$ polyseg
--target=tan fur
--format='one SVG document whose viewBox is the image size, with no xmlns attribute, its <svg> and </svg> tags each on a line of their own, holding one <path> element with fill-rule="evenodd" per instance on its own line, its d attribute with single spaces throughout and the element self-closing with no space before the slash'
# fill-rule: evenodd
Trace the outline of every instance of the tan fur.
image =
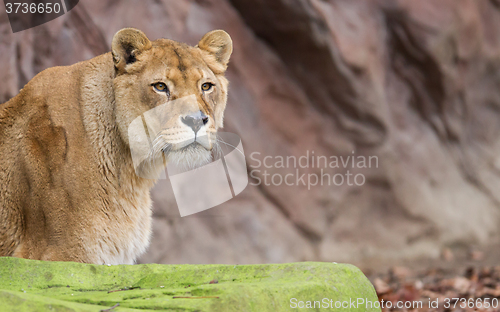
<svg viewBox="0 0 500 312">
<path fill-rule="evenodd" d="M 232 49 L 231 38 L 224 31 L 213 31 L 204 36 L 196 48 L 163 38 L 152 42 L 141 32 L 134 29 L 122 29 L 113 39 L 111 52 L 71 66 L 50 68 L 37 75 L 14 98 L 0 106 L 0 256 L 12 256 L 33 259 L 82 262 L 101 264 L 134 263 L 135 259 L 147 249 L 151 232 L 151 203 L 149 191 L 155 181 L 137 176 L 132 162 L 127 129 L 134 119 L 152 108 L 189 95 L 194 95 L 202 112 L 209 116 L 205 131 L 212 140 L 203 144 L 194 144 L 188 155 L 184 147 L 173 144 L 167 158 L 182 161 L 196 153 L 200 159 L 209 157 L 215 133 L 222 125 L 227 96 L 227 80 L 223 77 Z M 177 120 L 181 117 L 192 112 L 187 107 L 180 106 L 175 113 L 178 117 L 165 126 L 158 136 L 165 144 L 193 136 L 193 130 Z M 170 88 L 170 96 L 156 91 L 151 84 L 162 81 Z M 216 85 L 210 93 L 203 92 L 199 86 L 206 81 Z"/>
</svg>

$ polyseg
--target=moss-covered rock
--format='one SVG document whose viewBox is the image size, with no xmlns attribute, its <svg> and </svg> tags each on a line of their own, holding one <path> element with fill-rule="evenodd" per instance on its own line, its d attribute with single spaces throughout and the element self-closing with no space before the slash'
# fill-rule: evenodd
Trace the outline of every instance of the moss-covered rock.
<svg viewBox="0 0 500 312">
<path fill-rule="evenodd" d="M 145 311 L 149 310 L 184 311 L 290 311 L 297 310 L 320 311 L 327 310 L 350 311 L 380 311 L 380 309 L 370 308 L 370 304 L 376 304 L 377 298 L 372 285 L 359 269 L 351 265 L 342 264 L 309 262 L 285 264 L 245 265 L 160 265 L 156 264 L 111 266 L 82 264 L 70 262 L 49 262 L 8 258 L 0 258 L 0 311 L 100 311 L 120 304 L 111 311 Z M 312 309 L 300 308 L 308 306 L 308 301 Z M 334 308 L 326 308 L 327 304 Z"/>
</svg>

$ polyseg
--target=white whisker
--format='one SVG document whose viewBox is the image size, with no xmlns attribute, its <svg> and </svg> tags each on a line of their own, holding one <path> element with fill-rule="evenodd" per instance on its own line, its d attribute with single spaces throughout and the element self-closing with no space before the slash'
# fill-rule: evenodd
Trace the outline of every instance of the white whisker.
<svg viewBox="0 0 500 312">
<path fill-rule="evenodd" d="M 221 139 L 220 136 L 217 135 L 216 139 L 218 143 L 219 142 L 222 143 L 228 146 L 232 147 L 236 150 L 237 150 L 243 155 L 245 154 L 239 149 L 237 147 L 226 142 Z"/>
</svg>

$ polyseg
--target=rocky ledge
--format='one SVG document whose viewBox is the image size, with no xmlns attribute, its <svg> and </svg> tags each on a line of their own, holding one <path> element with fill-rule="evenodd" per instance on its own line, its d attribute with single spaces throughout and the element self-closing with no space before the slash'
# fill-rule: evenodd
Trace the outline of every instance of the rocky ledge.
<svg viewBox="0 0 500 312">
<path fill-rule="evenodd" d="M 333 306 L 332 310 L 343 304 L 342 311 L 380 311 L 375 308 L 370 309 L 370 304 L 377 303 L 377 297 L 372 285 L 359 269 L 351 265 L 345 264 L 310 262 L 283 264 L 245 265 L 163 265 L 153 264 L 108 266 L 65 262 L 46 262 L 5 257 L 0 259 L 0 310 L 13 311 L 144 311 L 152 310 L 183 311 L 280 311 L 301 310 L 301 306 L 316 306 L 309 310 L 330 310 L 327 305 Z"/>
</svg>

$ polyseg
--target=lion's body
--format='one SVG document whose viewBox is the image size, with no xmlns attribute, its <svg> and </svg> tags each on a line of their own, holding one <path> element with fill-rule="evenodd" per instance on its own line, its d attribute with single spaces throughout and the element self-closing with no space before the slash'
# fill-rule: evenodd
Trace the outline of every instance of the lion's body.
<svg viewBox="0 0 500 312">
<path fill-rule="evenodd" d="M 126 84 L 116 85 L 117 60 L 112 53 L 108 53 L 71 66 L 50 68 L 37 75 L 13 98 L 0 106 L 0 256 L 10 256 L 46 260 L 74 261 L 104 264 L 134 263 L 136 259 L 148 246 L 151 233 L 151 203 L 149 191 L 155 181 L 141 178 L 136 175 L 127 141 L 120 129 L 126 127 L 130 120 L 146 110 L 143 106 L 152 103 L 127 103 L 122 97 L 118 102 L 115 95 L 125 91 L 116 88 L 132 88 Z M 135 105 L 136 112 L 130 110 L 126 105 Z M 150 65 L 145 64 L 141 72 L 145 72 Z M 151 97 L 159 95 L 151 93 Z"/>
<path fill-rule="evenodd" d="M 111 54 L 109 53 L 91 60 L 66 67 L 51 68 L 41 73 L 28 83 L 17 96 L 0 107 L 0 179 L 2 186 L 0 193 L 0 254 L 36 259 L 68 260 L 97 263 L 132 263 L 137 255 L 145 250 L 150 236 L 150 203 L 149 189 L 154 181 L 137 178 L 130 162 L 130 153 L 123 153 L 126 149 L 114 125 L 112 79 L 114 69 Z"/>
</svg>

